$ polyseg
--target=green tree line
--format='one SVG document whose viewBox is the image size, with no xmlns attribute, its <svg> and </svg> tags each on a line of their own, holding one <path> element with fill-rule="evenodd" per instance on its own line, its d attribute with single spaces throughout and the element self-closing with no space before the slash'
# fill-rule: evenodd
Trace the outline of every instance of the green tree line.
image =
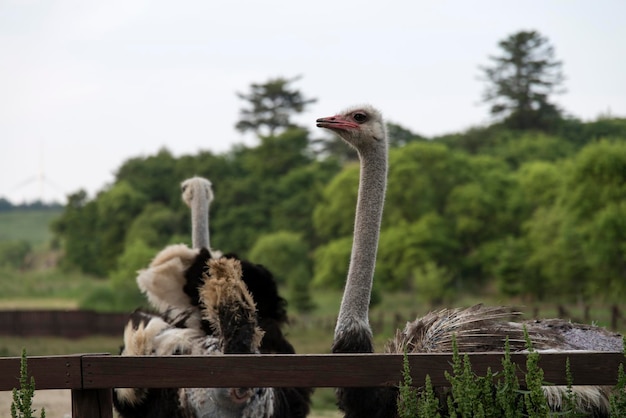
<svg viewBox="0 0 626 418">
<path fill-rule="evenodd" d="M 395 123 L 388 124 L 391 146 L 389 180 L 375 280 L 378 290 L 410 290 L 430 302 L 444 302 L 460 292 L 474 292 L 488 285 L 509 296 L 618 299 L 626 296 L 626 119 L 604 117 L 590 123 L 564 116 L 549 100 L 549 93 L 560 83 L 559 62 L 554 61 L 546 39 L 535 32 L 521 32 L 501 43 L 503 54 L 496 67 L 484 69 L 490 86 L 484 100 L 506 99 L 491 106 L 496 119 L 492 124 L 441 137 L 425 138 Z M 63 266 L 110 279 L 118 290 L 135 288 L 135 271 L 146 264 L 166 244 L 191 241 L 189 211 L 181 202 L 179 184 L 195 174 L 211 179 L 216 197 L 210 209 L 211 246 L 253 259 L 273 269 L 279 281 L 289 287 L 302 310 L 311 305 L 305 296 L 308 285 L 342 288 L 350 252 L 359 168 L 351 152 L 335 138 L 294 125 L 289 117 L 315 102 L 290 86 L 296 79 L 275 78 L 264 84 L 252 84 L 250 95 L 238 94 L 252 108 L 243 110 L 237 129 L 258 132 L 257 146 L 237 146 L 222 155 L 207 151 L 175 158 L 166 148 L 151 156 L 127 159 L 118 170 L 113 183 L 91 198 L 83 190 L 70 195 L 63 213 L 52 229 L 66 251 Z M 525 65 L 524 58 L 503 59 L 533 47 L 547 54 L 543 68 L 534 53 L 528 66 L 549 72 L 547 79 L 536 75 L 512 84 L 505 74 L 527 74 L 523 71 L 504 72 L 502 65 Z M 527 86 L 519 91 L 497 90 L 497 83 Z M 542 89 L 531 88 L 538 79 Z"/>
</svg>

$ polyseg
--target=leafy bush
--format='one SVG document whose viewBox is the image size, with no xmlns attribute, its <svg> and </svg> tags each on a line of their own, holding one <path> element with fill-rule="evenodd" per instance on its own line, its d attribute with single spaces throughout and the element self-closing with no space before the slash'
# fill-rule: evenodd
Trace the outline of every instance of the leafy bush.
<svg viewBox="0 0 626 418">
<path fill-rule="evenodd" d="M 36 410 L 32 409 L 32 400 L 34 396 L 35 386 L 35 381 L 33 376 L 29 382 L 28 378 L 27 361 L 26 350 L 23 348 L 22 353 L 20 367 L 20 389 L 14 388 L 12 393 L 13 399 L 10 409 L 12 418 L 33 418 Z M 42 408 L 40 417 L 45 418 L 45 409 Z"/>
<path fill-rule="evenodd" d="M 626 373 L 624 370 L 623 364 L 620 364 L 618 372 L 618 382 L 614 389 L 614 390 L 610 397 L 610 406 L 611 416 L 622 416 L 626 415 Z M 623 340 L 623 346 L 626 354 L 626 335 Z"/>
<path fill-rule="evenodd" d="M 26 241 L 21 240 L 17 241 L 12 241 L 0 242 L 0 266 L 19 268 L 23 268 L 27 256 L 32 250 L 32 246 Z"/>
<path fill-rule="evenodd" d="M 273 272 L 278 283 L 287 285 L 289 292 L 289 303 L 301 312 L 311 311 L 314 307 L 309 290 L 309 284 L 311 280 L 311 264 L 308 257 L 309 250 L 301 235 L 288 231 L 279 231 L 274 233 L 261 236 L 250 251 L 250 258 L 256 262 L 263 265 Z"/>
<path fill-rule="evenodd" d="M 418 407 L 418 392 L 413 386 L 413 381 L 410 372 L 407 352 L 405 349 L 404 355 L 402 377 L 403 375 L 403 381 L 399 388 L 399 393 L 398 410 L 400 418 L 411 418 L 415 416 L 415 412 Z M 429 377 L 427 377 L 427 383 L 430 383 Z"/>
</svg>

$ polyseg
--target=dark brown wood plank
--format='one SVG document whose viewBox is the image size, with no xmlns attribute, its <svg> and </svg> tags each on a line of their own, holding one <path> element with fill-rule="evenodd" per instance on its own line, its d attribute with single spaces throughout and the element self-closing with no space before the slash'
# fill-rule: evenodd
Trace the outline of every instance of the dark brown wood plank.
<svg viewBox="0 0 626 418">
<path fill-rule="evenodd" d="M 29 375 L 34 377 L 36 389 L 73 389 L 82 387 L 81 368 L 81 355 L 66 356 L 28 357 L 27 364 Z M 10 358 L 0 358 L 0 391 L 4 391 L 19 387 L 21 358 L 17 357 Z"/>
<path fill-rule="evenodd" d="M 574 385 L 607 385 L 614 386 L 617 382 L 619 363 L 626 365 L 626 358 L 623 353 L 603 352 L 587 352 L 577 351 L 575 352 L 561 352 L 541 353 L 539 363 L 544 373 L 544 382 L 561 385 L 567 384 L 566 371 L 566 365 L 568 358 L 570 363 L 570 369 Z M 484 375 L 489 367 L 494 371 L 501 371 L 502 353 L 469 353 L 470 361 L 474 372 L 478 375 Z M 426 374 L 430 375 L 434 385 L 441 385 L 445 384 L 444 371 L 438 368 L 432 367 L 422 362 L 425 367 L 417 376 L 418 381 L 423 382 Z M 522 353 L 511 354 L 511 360 L 519 366 L 518 378 L 522 379 L 526 370 L 527 355 Z"/>
<path fill-rule="evenodd" d="M 39 336 L 58 336 L 68 338 L 75 338 L 97 334 L 122 336 L 124 327 L 129 315 L 125 313 L 103 313 L 86 310 L 40 310 L 0 310 L 0 335 Z"/>
<path fill-rule="evenodd" d="M 72 392 L 72 418 L 113 418 L 112 392 L 111 389 L 74 389 Z"/>
<path fill-rule="evenodd" d="M 376 354 L 353 354 L 349 355 L 235 355 L 208 357 L 183 356 L 159 357 L 84 356 L 84 388 L 131 387 L 251 387 L 259 386 L 276 387 L 285 386 L 318 387 L 352 387 L 396 385 L 401 380 L 402 355 Z M 568 356 L 575 384 L 615 385 L 619 363 L 626 363 L 622 353 L 571 353 L 545 353 L 541 355 L 540 366 L 544 368 L 545 381 L 557 384 L 565 384 L 565 363 Z M 444 376 L 444 371 L 451 371 L 452 356 L 448 354 L 421 354 L 408 356 L 415 385 L 422 385 L 426 374 L 430 375 L 433 385 L 440 386 L 449 384 Z M 477 374 L 483 374 L 489 366 L 494 371 L 501 369 L 502 353 L 472 353 L 469 358 Z M 525 367 L 526 358 L 525 354 L 512 354 L 512 360 L 520 366 L 520 378 Z"/>
</svg>

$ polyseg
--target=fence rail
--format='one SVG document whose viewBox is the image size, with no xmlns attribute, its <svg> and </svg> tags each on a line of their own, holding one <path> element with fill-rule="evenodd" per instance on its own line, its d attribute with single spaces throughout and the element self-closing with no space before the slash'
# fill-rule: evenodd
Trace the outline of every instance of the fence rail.
<svg viewBox="0 0 626 418">
<path fill-rule="evenodd" d="M 129 313 L 102 313 L 86 310 L 2 310 L 0 314 L 0 335 L 7 335 L 27 337 L 40 336 L 52 336 L 70 338 L 75 338 L 96 335 L 122 336 L 123 330 L 128 320 Z"/>
<path fill-rule="evenodd" d="M 263 355 L 191 356 L 175 356 L 161 357 L 149 356 L 129 357 L 100 354 L 78 354 L 67 356 L 28 357 L 28 373 L 35 378 L 36 389 L 72 389 L 72 418 L 112 418 L 111 388 L 122 387 L 164 388 L 169 387 L 342 387 L 392 386 L 403 380 L 401 375 L 403 356 L 392 354 Z M 575 385 L 603 385 L 614 386 L 617 382 L 619 364 L 626 364 L 624 353 L 612 352 L 577 352 L 541 353 L 539 365 L 544 370 L 544 380 L 553 384 L 566 385 L 565 363 L 568 358 Z M 444 386 L 448 384 L 443 372 L 451 372 L 452 354 L 429 353 L 425 354 L 412 354 L 408 356 L 412 378 L 416 385 L 422 385 L 428 373 L 434 386 Z M 0 358 L 0 392 L 19 386 L 20 357 Z M 493 371 L 500 370 L 503 353 L 468 353 L 473 369 L 477 374 L 484 374 L 489 366 Z M 511 355 L 512 361 L 518 365 L 518 375 L 521 379 L 525 373 L 526 354 L 516 353 Z"/>
<path fill-rule="evenodd" d="M 128 318 L 128 313 L 103 313 L 86 310 L 2 310 L 0 314 L 0 335 L 7 335 L 27 337 L 38 336 L 53 336 L 73 338 L 95 335 L 108 335 L 121 337 Z M 625 306 L 615 305 L 599 307 L 593 307 L 588 305 L 580 306 L 571 306 L 555 305 L 553 312 L 538 307 L 524 308 L 519 310 L 528 312 L 532 318 L 547 317 L 555 317 L 572 320 L 574 322 L 590 323 L 599 320 L 613 330 L 622 330 L 626 328 L 626 316 L 624 312 Z M 387 328 L 393 329 L 404 326 L 407 319 L 419 317 L 417 312 L 407 315 L 380 312 L 369 319 L 376 334 Z M 334 328 L 336 317 L 331 316 L 327 317 L 303 318 L 293 315 L 290 320 L 292 326 L 297 327 L 321 329 L 331 332 Z M 593 308 L 595 315 L 590 315 Z"/>
</svg>

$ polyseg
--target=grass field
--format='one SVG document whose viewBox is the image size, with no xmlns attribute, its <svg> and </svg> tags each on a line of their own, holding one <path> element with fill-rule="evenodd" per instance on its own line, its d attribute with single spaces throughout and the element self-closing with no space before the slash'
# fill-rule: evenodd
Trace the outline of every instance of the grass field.
<svg viewBox="0 0 626 418">
<path fill-rule="evenodd" d="M 7 241 L 24 240 L 30 243 L 33 247 L 37 248 L 49 242 L 52 237 L 49 227 L 51 221 L 61 214 L 62 209 L 56 210 L 41 210 L 19 211 L 0 212 L 0 241 Z"/>
<path fill-rule="evenodd" d="M 0 307 L 5 309 L 10 308 L 14 309 L 23 307 L 27 308 L 40 307 L 48 308 L 55 307 L 76 307 L 79 300 L 87 294 L 98 288 L 106 286 L 106 282 L 75 272 L 67 272 L 56 269 L 42 269 L 27 271 L 21 271 L 6 267 L 0 267 Z"/>
</svg>

